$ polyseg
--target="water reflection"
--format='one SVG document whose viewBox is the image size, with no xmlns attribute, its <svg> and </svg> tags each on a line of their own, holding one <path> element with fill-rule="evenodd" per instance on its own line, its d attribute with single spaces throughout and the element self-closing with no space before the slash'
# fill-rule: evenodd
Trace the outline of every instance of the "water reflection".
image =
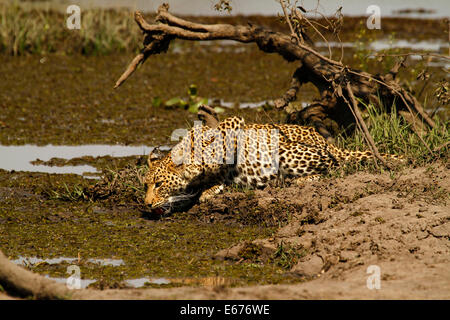
<svg viewBox="0 0 450 320">
<path fill-rule="evenodd" d="M 34 265 L 42 263 L 51 264 L 51 265 L 55 264 L 59 264 L 64 262 L 71 263 L 76 263 L 78 260 L 78 258 L 70 257 L 45 258 L 19 256 L 19 258 L 11 261 L 12 262 L 19 265 L 27 265 L 29 264 Z M 85 260 L 88 262 L 101 265 L 102 266 L 119 266 L 124 265 L 124 261 L 121 259 L 112 259 L 108 258 L 104 259 L 96 258 L 97 259 L 92 258 Z"/>
</svg>

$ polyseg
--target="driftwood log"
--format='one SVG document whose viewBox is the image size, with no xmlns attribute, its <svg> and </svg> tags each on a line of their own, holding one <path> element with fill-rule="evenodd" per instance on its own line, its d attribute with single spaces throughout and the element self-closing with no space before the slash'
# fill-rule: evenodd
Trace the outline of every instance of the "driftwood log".
<svg viewBox="0 0 450 320">
<path fill-rule="evenodd" d="M 395 100 L 397 112 L 410 124 L 412 128 L 419 136 L 436 126 L 434 122 L 424 110 L 420 102 L 396 81 L 396 75 L 405 60 L 401 60 L 386 74 L 373 75 L 369 73 L 355 70 L 339 62 L 326 57 L 319 53 L 310 45 L 305 44 L 302 37 L 296 36 L 290 24 L 293 33 L 289 35 L 249 24 L 248 26 L 224 24 L 214 24 L 210 25 L 191 22 L 168 13 L 169 4 L 162 4 L 158 9 L 154 24 L 149 24 L 139 11 L 135 12 L 135 20 L 145 36 L 141 53 L 134 58 L 122 75 L 117 81 L 114 88 L 118 88 L 149 56 L 166 52 L 172 40 L 179 39 L 195 41 L 214 40 L 233 40 L 244 43 L 256 43 L 259 49 L 267 53 L 277 53 L 290 62 L 296 61 L 299 66 L 293 74 L 290 86 L 284 95 L 274 101 L 276 107 L 281 110 L 287 107 L 289 103 L 295 100 L 302 85 L 306 83 L 312 83 L 319 90 L 320 98 L 312 104 L 295 113 L 290 114 L 287 121 L 291 123 L 308 123 L 313 125 L 328 141 L 333 142 L 332 129 L 337 123 L 340 127 L 347 128 L 356 123 L 363 133 L 367 142 L 377 158 L 384 162 L 379 156 L 375 145 L 363 122 L 358 109 L 362 107 L 361 101 L 379 106 L 383 105 L 390 108 Z M 288 23 L 290 18 L 285 9 L 285 16 Z"/>
<path fill-rule="evenodd" d="M 40 299 L 60 299 L 69 298 L 73 293 L 64 285 L 51 280 L 18 266 L 9 261 L 5 255 L 0 250 L 0 286 L 9 294 L 13 296 L 25 298 L 28 297 L 32 297 Z"/>
</svg>

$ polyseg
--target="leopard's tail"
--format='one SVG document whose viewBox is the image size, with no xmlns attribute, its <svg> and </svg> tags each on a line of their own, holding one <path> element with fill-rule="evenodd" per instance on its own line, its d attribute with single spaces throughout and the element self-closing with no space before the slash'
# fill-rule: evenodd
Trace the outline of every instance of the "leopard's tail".
<svg viewBox="0 0 450 320">
<path fill-rule="evenodd" d="M 365 162 L 373 158 L 373 153 L 370 151 L 353 151 L 344 149 L 340 149 L 335 146 L 330 144 L 328 148 L 329 151 L 336 160 L 340 164 L 351 162 Z M 386 160 L 396 160 L 394 161 L 404 162 L 405 158 L 403 156 L 383 153 L 379 154 Z"/>
</svg>

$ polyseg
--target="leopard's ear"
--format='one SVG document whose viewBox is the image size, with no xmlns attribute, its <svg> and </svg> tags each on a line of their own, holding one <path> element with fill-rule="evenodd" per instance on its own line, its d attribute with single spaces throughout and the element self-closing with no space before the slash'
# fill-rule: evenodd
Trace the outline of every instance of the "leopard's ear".
<svg viewBox="0 0 450 320">
<path fill-rule="evenodd" d="M 185 156 L 183 146 L 182 144 L 179 144 L 177 145 L 171 149 L 170 153 L 171 163 L 171 167 L 176 168 L 178 168 L 183 165 L 183 164 L 185 160 Z"/>
<path fill-rule="evenodd" d="M 147 160 L 148 167 L 150 168 L 154 165 L 155 161 L 160 160 L 162 157 L 163 156 L 159 149 L 160 148 L 154 148 L 149 154 Z"/>
</svg>

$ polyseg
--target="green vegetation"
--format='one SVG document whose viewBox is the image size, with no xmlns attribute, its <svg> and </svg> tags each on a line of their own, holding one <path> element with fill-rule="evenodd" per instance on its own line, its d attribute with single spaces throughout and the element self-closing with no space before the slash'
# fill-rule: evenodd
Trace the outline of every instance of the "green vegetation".
<svg viewBox="0 0 450 320">
<path fill-rule="evenodd" d="M 78 53 L 89 55 L 103 54 L 115 52 L 137 51 L 141 42 L 139 30 L 132 18 L 132 12 L 127 10 L 108 10 L 96 9 L 82 10 L 81 30 L 71 30 L 66 27 L 66 20 L 68 16 L 54 11 L 41 9 L 28 9 L 15 3 L 11 4 L 0 3 L 0 52 L 15 55 L 22 55 L 26 53 L 43 54 L 55 52 Z"/>
<path fill-rule="evenodd" d="M 87 200 L 88 196 L 85 194 L 84 189 L 82 186 L 78 185 L 74 185 L 73 187 L 69 187 L 66 183 L 62 183 L 64 188 L 62 191 L 52 190 L 45 190 L 45 192 L 49 198 L 50 199 L 54 200 L 58 199 L 59 200 L 70 201 Z"/>
<path fill-rule="evenodd" d="M 380 152 L 384 153 L 395 154 L 403 156 L 417 165 L 422 165 L 440 159 L 444 161 L 448 161 L 449 151 L 449 147 L 445 145 L 450 139 L 450 122 L 435 118 L 436 128 L 420 136 L 412 131 L 409 124 L 396 114 L 394 105 L 390 114 L 383 112 L 370 105 L 365 105 L 367 111 L 365 115 L 369 130 Z M 363 136 L 359 130 L 353 134 L 345 137 L 341 135 L 337 140 L 340 147 L 352 150 L 367 150 L 368 148 Z"/>
<path fill-rule="evenodd" d="M 156 108 L 163 106 L 167 108 L 179 108 L 184 109 L 193 114 L 197 114 L 200 106 L 208 104 L 208 98 L 200 97 L 198 94 L 198 90 L 196 84 L 192 84 L 188 87 L 187 92 L 188 98 L 184 99 L 179 97 L 174 97 L 163 102 L 160 97 L 154 97 L 152 100 L 152 106 Z M 222 113 L 226 110 L 220 107 L 215 107 L 214 110 L 218 113 Z"/>
<path fill-rule="evenodd" d="M 278 266 L 286 270 L 289 270 L 297 264 L 298 260 L 302 257 L 306 255 L 306 250 L 300 247 L 296 247 L 288 244 L 283 243 L 283 240 L 278 246 L 272 257 L 272 261 Z"/>
</svg>

